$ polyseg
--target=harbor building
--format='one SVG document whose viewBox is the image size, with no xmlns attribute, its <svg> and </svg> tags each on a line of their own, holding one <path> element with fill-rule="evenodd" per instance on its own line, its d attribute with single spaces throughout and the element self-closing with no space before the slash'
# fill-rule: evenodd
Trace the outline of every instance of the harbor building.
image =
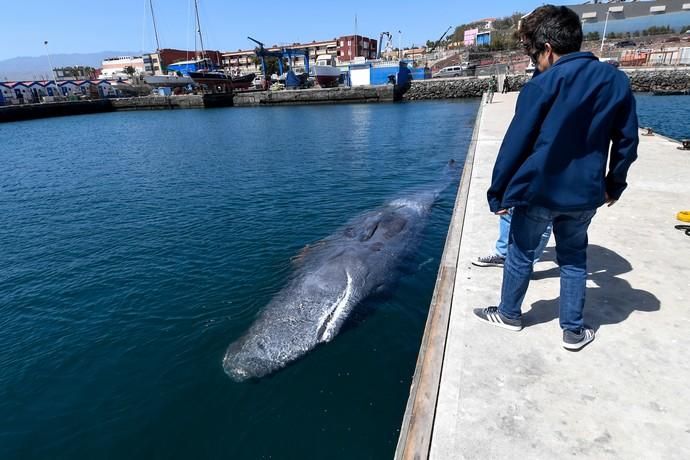
<svg viewBox="0 0 690 460">
<path fill-rule="evenodd" d="M 595 32 L 603 36 L 605 30 L 607 35 L 611 33 L 628 33 L 643 36 L 645 31 L 652 27 L 667 27 L 680 34 L 690 28 L 690 0 L 652 0 L 648 1 L 621 1 L 605 3 L 597 2 L 567 6 L 576 12 L 583 22 L 583 32 L 586 34 Z"/>
<path fill-rule="evenodd" d="M 310 43 L 295 43 L 288 45 L 266 47 L 266 51 L 277 52 L 283 49 L 291 50 L 306 49 L 309 53 L 309 66 L 316 65 L 316 60 L 319 55 L 330 55 L 336 58 L 338 63 L 350 62 L 356 58 L 375 59 L 377 54 L 378 40 L 360 35 L 355 36 L 349 35 L 330 40 L 314 41 Z M 222 65 L 225 69 L 242 74 L 261 71 L 260 63 L 256 56 L 254 49 L 246 49 L 222 54 Z M 293 66 L 305 68 L 305 64 L 303 56 L 293 56 Z"/>
<path fill-rule="evenodd" d="M 358 57 L 363 57 L 366 59 L 376 59 L 378 40 L 358 35 L 349 35 L 338 38 L 337 57 L 340 62 L 353 61 Z"/>
<path fill-rule="evenodd" d="M 117 96 L 117 91 L 108 80 L 68 80 L 64 81 L 46 80 L 38 81 L 0 82 L 0 105 L 10 105 L 30 103 L 52 102 L 57 99 L 74 97 L 96 99 Z"/>
</svg>

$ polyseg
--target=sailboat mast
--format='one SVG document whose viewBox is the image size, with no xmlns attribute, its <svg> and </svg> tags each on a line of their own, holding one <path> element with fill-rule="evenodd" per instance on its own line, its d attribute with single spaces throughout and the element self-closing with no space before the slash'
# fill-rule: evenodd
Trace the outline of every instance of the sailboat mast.
<svg viewBox="0 0 690 460">
<path fill-rule="evenodd" d="M 150 7 L 153 24 L 155 37 L 156 41 L 156 47 L 157 45 L 156 51 L 158 52 L 160 51 L 160 47 L 159 36 L 157 30 L 157 26 L 154 11 L 152 0 L 149 0 L 149 5 Z"/>
<path fill-rule="evenodd" d="M 206 55 L 204 46 L 203 42 L 203 38 L 200 23 L 198 5 L 198 0 L 194 0 L 195 10 L 196 20 L 197 26 L 197 30 L 199 37 L 202 55 L 202 59 L 206 60 Z"/>
</svg>

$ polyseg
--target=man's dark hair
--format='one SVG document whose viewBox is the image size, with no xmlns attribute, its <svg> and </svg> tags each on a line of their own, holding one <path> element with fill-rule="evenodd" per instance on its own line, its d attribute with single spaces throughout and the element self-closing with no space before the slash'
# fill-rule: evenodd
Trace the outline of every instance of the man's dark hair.
<svg viewBox="0 0 690 460">
<path fill-rule="evenodd" d="M 545 44 L 549 43 L 556 54 L 561 55 L 580 51 L 583 39 L 581 22 L 576 12 L 564 6 L 545 5 L 538 8 L 521 20 L 518 33 L 521 39 L 526 52 L 535 62 L 537 56 L 545 50 Z"/>
</svg>

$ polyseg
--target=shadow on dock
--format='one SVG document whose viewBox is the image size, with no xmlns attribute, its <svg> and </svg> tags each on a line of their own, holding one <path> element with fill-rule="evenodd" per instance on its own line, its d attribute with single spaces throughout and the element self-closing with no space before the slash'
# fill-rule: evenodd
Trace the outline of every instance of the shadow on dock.
<svg viewBox="0 0 690 460">
<path fill-rule="evenodd" d="M 632 271 L 633 267 L 630 262 L 615 252 L 604 247 L 591 244 L 588 249 L 588 285 L 592 283 L 597 287 L 588 287 L 586 291 L 587 305 L 584 312 L 585 323 L 596 329 L 603 325 L 620 323 L 626 320 L 634 311 L 653 312 L 660 310 L 660 300 L 651 293 L 631 286 L 629 282 L 618 276 Z M 524 315 L 525 327 L 548 322 L 559 318 L 559 304 L 560 296 L 550 300 L 541 300 L 532 304 L 531 309 Z M 531 278 L 537 280 L 559 277 L 559 268 L 555 267 L 544 271 L 536 271 Z M 547 261 L 555 259 L 555 248 L 549 248 L 542 260 Z"/>
</svg>

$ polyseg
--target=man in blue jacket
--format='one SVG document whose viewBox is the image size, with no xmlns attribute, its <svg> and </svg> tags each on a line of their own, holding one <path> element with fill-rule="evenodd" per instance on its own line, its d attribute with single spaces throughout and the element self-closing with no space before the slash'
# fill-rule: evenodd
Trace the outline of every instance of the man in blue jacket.
<svg viewBox="0 0 690 460">
<path fill-rule="evenodd" d="M 577 14 L 568 8 L 544 5 L 522 19 L 519 30 L 523 46 L 541 73 L 527 83 L 519 95 L 515 114 L 500 149 L 487 195 L 491 211 L 501 216 L 514 207 L 510 233 L 510 243 L 503 273 L 503 281 L 500 306 L 473 310 L 476 316 L 490 324 L 517 331 L 522 330 L 521 307 L 533 268 L 534 253 L 547 226 L 552 221 L 560 274 L 560 325 L 563 331 L 563 345 L 566 349 L 579 350 L 594 339 L 594 331 L 583 324 L 583 311 L 585 301 L 587 230 L 596 209 L 606 203 L 610 206 L 619 199 L 625 188 L 628 169 L 637 156 L 638 130 L 635 101 L 626 75 L 588 52 L 581 52 L 582 28 Z"/>
</svg>

